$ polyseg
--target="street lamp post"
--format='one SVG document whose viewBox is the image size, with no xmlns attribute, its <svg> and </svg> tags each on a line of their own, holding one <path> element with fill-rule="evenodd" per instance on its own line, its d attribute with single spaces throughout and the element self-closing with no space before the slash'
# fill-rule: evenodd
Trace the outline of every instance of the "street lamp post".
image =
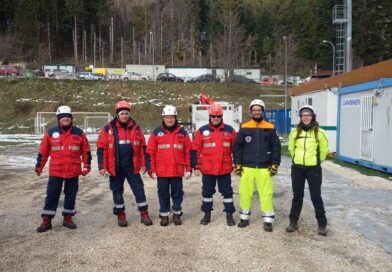
<svg viewBox="0 0 392 272">
<path fill-rule="evenodd" d="M 285 49 L 285 62 L 284 81 L 285 98 L 284 102 L 285 106 L 284 111 L 284 117 L 285 115 L 284 122 L 284 130 L 286 136 L 287 134 L 287 118 L 288 120 L 287 111 L 287 82 L 288 78 L 287 67 L 288 58 L 287 53 L 287 36 L 283 36 L 283 38 Z"/>
<path fill-rule="evenodd" d="M 333 72 L 332 76 L 335 76 L 335 47 L 333 43 L 327 40 L 323 40 L 322 42 L 324 43 L 328 43 L 332 46 L 333 52 Z"/>
<path fill-rule="evenodd" d="M 153 80 L 155 80 L 155 55 L 154 42 L 153 33 L 150 29 L 150 37 L 152 44 L 152 64 L 153 68 L 152 66 L 153 70 Z"/>
</svg>

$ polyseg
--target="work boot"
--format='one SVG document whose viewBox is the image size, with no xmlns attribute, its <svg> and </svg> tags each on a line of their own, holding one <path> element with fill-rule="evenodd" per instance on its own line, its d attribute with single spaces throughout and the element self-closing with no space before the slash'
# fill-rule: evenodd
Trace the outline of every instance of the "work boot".
<svg viewBox="0 0 392 272">
<path fill-rule="evenodd" d="M 264 230 L 267 232 L 272 232 L 273 230 L 273 228 L 272 223 L 269 223 L 265 222 L 264 225 Z"/>
<path fill-rule="evenodd" d="M 181 219 L 181 215 L 179 214 L 173 214 L 173 221 L 175 225 L 180 225 L 182 224 Z"/>
<path fill-rule="evenodd" d="M 326 225 L 319 225 L 318 228 L 318 235 L 324 236 L 328 236 L 327 235 Z"/>
<path fill-rule="evenodd" d="M 226 221 L 228 226 L 234 226 L 235 224 L 235 222 L 233 218 L 233 214 L 231 213 L 226 213 Z"/>
<path fill-rule="evenodd" d="M 298 229 L 298 225 L 297 222 L 290 221 L 290 223 L 288 227 L 286 228 L 286 232 L 290 232 L 289 233 L 296 231 Z"/>
<path fill-rule="evenodd" d="M 122 211 L 117 215 L 118 219 L 118 226 L 123 227 L 127 227 L 128 225 L 126 218 L 125 212 Z"/>
<path fill-rule="evenodd" d="M 169 216 L 160 216 L 161 222 L 160 220 L 160 225 L 164 227 L 169 225 Z"/>
<path fill-rule="evenodd" d="M 65 215 L 64 218 L 63 222 L 63 226 L 68 228 L 71 229 L 76 229 L 77 227 L 75 223 L 73 222 L 72 217 L 71 215 Z"/>
<path fill-rule="evenodd" d="M 203 215 L 205 216 L 201 219 L 200 224 L 205 225 L 209 224 L 211 221 L 211 213 L 209 212 L 207 212 Z"/>
<path fill-rule="evenodd" d="M 237 226 L 241 228 L 247 227 L 249 224 L 249 220 L 240 219 L 240 221 Z"/>
<path fill-rule="evenodd" d="M 42 218 L 42 222 L 40 226 L 38 227 L 36 231 L 39 233 L 45 232 L 50 229 L 52 229 L 51 218 L 47 216 L 43 216 Z"/>
<path fill-rule="evenodd" d="M 143 211 L 140 212 L 141 218 L 141 223 L 142 223 L 147 226 L 149 226 L 153 224 L 152 220 L 150 219 L 149 214 L 147 210 Z"/>
</svg>

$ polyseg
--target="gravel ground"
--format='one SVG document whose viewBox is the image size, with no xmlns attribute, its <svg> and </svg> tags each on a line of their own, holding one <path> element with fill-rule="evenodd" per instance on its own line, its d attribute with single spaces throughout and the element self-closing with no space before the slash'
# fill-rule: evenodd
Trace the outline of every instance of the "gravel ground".
<svg viewBox="0 0 392 272">
<path fill-rule="evenodd" d="M 95 169 L 89 176 L 81 178 L 77 200 L 76 230 L 70 230 L 61 226 L 62 220 L 61 216 L 62 196 L 57 215 L 54 220 L 52 230 L 41 234 L 35 232 L 36 227 L 40 224 L 40 213 L 44 201 L 47 176 L 37 177 L 23 167 L 30 166 L 28 162 L 16 170 L 0 171 L 0 271 L 262 271 L 392 271 L 392 257 L 381 243 L 369 240 L 356 228 L 352 226 L 353 220 L 333 215 L 337 208 L 332 204 L 339 196 L 340 190 L 332 190 L 332 185 L 325 179 L 325 200 L 330 224 L 328 237 L 317 236 L 317 227 L 312 206 L 309 201 L 305 201 L 299 231 L 291 234 L 284 232 L 291 201 L 291 188 L 289 176 L 289 161 L 286 157 L 275 180 L 275 209 L 277 216 L 272 234 L 264 232 L 258 208 L 257 196 L 255 194 L 253 211 L 250 227 L 243 229 L 226 226 L 221 195 L 216 194 L 212 223 L 205 227 L 199 224 L 202 214 L 200 210 L 201 198 L 201 178 L 194 177 L 184 183 L 185 192 L 183 206 L 184 213 L 182 226 L 170 225 L 164 228 L 159 226 L 156 182 L 144 177 L 146 192 L 154 225 L 147 227 L 141 224 L 133 196 L 127 185 L 125 195 L 128 220 L 130 224 L 126 229 L 117 226 L 116 219 L 112 214 L 112 199 L 107 180 L 99 176 Z M 343 183 L 357 187 L 381 190 L 391 193 L 392 185 L 389 181 L 350 174 Z M 343 176 L 346 170 L 328 162 L 324 165 L 325 173 L 332 173 L 333 179 Z M 234 190 L 237 192 L 238 177 L 233 177 Z M 340 214 L 346 214 L 350 207 L 346 207 Z M 390 224 L 391 216 L 390 210 L 386 215 Z M 360 203 L 353 202 L 357 209 L 361 209 Z M 235 203 L 238 208 L 238 196 L 236 192 Z"/>
</svg>

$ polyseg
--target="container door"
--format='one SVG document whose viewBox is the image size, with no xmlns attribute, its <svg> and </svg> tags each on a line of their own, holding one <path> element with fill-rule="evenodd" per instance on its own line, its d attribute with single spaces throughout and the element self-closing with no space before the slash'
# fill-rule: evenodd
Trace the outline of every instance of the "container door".
<svg viewBox="0 0 392 272">
<path fill-rule="evenodd" d="M 360 158 L 367 161 L 373 161 L 373 104 L 373 96 L 362 96 L 361 99 L 361 119 L 360 142 Z"/>
</svg>

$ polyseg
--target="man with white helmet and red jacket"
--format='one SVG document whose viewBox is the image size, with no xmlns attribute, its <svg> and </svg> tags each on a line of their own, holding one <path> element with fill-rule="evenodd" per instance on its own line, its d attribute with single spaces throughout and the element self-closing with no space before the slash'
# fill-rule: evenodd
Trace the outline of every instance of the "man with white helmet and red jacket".
<svg viewBox="0 0 392 272">
<path fill-rule="evenodd" d="M 146 158 L 146 163 L 149 175 L 153 179 L 157 176 L 157 183 L 160 208 L 160 216 L 161 220 L 160 225 L 165 226 L 169 225 L 170 205 L 170 195 L 172 198 L 172 203 L 173 221 L 175 225 L 182 225 L 181 221 L 182 209 L 181 205 L 183 200 L 183 183 L 182 179 L 185 171 L 185 178 L 188 179 L 191 177 L 191 166 L 190 159 L 191 143 L 190 138 L 187 132 L 177 121 L 177 109 L 173 106 L 165 106 L 162 112 L 163 121 L 161 126 L 155 129 L 151 134 L 148 142 Z"/>
<path fill-rule="evenodd" d="M 64 182 L 64 192 L 65 196 L 64 203 L 64 208 L 62 213 L 64 217 L 63 226 L 73 230 L 77 227 L 71 218 L 76 214 L 75 206 L 75 202 L 78 189 L 78 183 L 79 175 L 85 176 L 90 172 L 91 158 L 90 146 L 83 130 L 72 125 L 73 117 L 71 108 L 67 106 L 60 106 L 56 113 L 58 121 L 58 126 L 51 128 L 45 133 L 40 146 L 35 169 L 36 174 L 40 176 L 47 161 L 50 155 L 49 172 L 49 178 L 47 188 L 45 205 L 41 213 L 42 219 L 42 224 L 37 228 L 37 232 L 44 232 L 52 228 L 51 220 L 55 216 L 62 188 Z M 83 169 L 80 167 L 83 163 Z"/>
<path fill-rule="evenodd" d="M 194 140 L 192 146 L 192 166 L 195 170 L 195 175 L 198 176 L 202 173 L 202 181 L 203 185 L 202 190 L 202 203 L 201 210 L 205 213 L 200 223 L 206 225 L 210 223 L 211 219 L 211 212 L 213 209 L 213 195 L 215 192 L 216 183 L 218 183 L 218 188 L 223 197 L 224 210 L 226 213 L 226 219 L 227 225 L 231 226 L 235 225 L 233 214 L 236 211 L 233 203 L 233 190 L 231 184 L 231 173 L 233 169 L 233 164 L 232 155 L 233 147 L 236 136 L 236 131 L 230 126 L 223 123 L 223 109 L 221 105 L 217 103 L 213 103 L 210 107 L 209 112 L 209 123 L 201 127 L 196 131 Z"/>
<path fill-rule="evenodd" d="M 126 218 L 123 194 L 124 192 L 124 182 L 126 178 L 134 194 L 141 217 L 141 223 L 148 226 L 153 225 L 148 213 L 148 207 L 145 194 L 143 181 L 139 172 L 145 172 L 145 159 L 144 154 L 146 145 L 144 135 L 142 130 L 130 116 L 131 104 L 126 101 L 119 101 L 115 106 L 116 118 L 103 128 L 97 141 L 97 154 L 99 171 L 102 176 L 109 176 L 110 186 L 113 196 L 114 205 L 113 214 L 117 216 L 119 227 L 126 227 L 128 224 Z"/>
</svg>

